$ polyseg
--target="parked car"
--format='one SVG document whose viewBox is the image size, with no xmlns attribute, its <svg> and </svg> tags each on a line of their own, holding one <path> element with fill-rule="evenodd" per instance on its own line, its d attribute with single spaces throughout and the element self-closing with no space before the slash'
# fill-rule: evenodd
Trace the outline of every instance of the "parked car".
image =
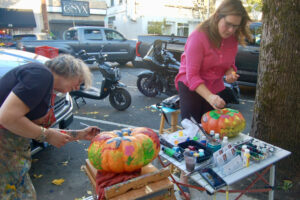
<svg viewBox="0 0 300 200">
<path fill-rule="evenodd" d="M 250 30 L 253 36 L 253 42 L 248 41 L 246 47 L 239 45 L 235 63 L 238 69 L 238 74 L 240 74 L 240 78 L 238 80 L 238 84 L 241 85 L 252 86 L 256 87 L 257 77 L 257 73 L 259 57 L 260 41 L 261 34 L 262 30 L 262 22 L 255 22 L 250 24 Z M 142 35 L 138 36 L 138 40 L 136 44 L 136 58 L 134 62 L 133 62 L 136 67 L 141 67 L 146 66 L 142 59 L 146 54 L 149 50 L 154 41 L 158 39 L 168 42 L 168 50 L 173 53 L 176 60 L 180 61 L 182 52 L 184 51 L 184 46 L 188 37 L 175 36 L 159 35 Z"/>
<path fill-rule="evenodd" d="M 31 62 L 35 62 L 44 63 L 49 59 L 46 57 L 32 53 L 19 50 L 4 48 L 0 48 L 0 78 L 6 73 L 10 70 L 21 65 Z M 70 125 L 73 120 L 73 115 L 72 111 L 73 109 L 73 104 L 71 96 L 67 92 L 66 94 L 58 93 L 55 100 L 54 110 L 56 121 L 53 127 L 57 126 L 62 129 L 66 128 Z M 32 154 L 36 152 L 40 149 L 38 144 L 37 146 L 35 142 L 33 142 Z"/>
<path fill-rule="evenodd" d="M 59 53 L 65 53 L 75 55 L 81 50 L 85 50 L 88 56 L 93 57 L 97 55 L 100 51 L 101 45 L 105 46 L 102 52 L 108 55 L 107 61 L 116 62 L 120 64 L 125 64 L 129 61 L 133 61 L 135 58 L 135 51 L 136 41 L 126 39 L 122 34 L 115 30 L 107 28 L 102 27 L 90 26 L 79 26 L 75 27 L 72 27 L 64 32 L 62 40 L 48 40 L 26 41 L 22 41 L 18 42 L 17 47 L 19 49 L 31 52 L 35 52 L 35 48 L 39 46 L 48 46 L 58 48 Z"/>
<path fill-rule="evenodd" d="M 0 46 L 8 48 L 12 48 L 16 49 L 17 46 L 17 42 L 24 41 L 33 41 L 38 39 L 36 35 L 34 34 L 20 34 L 16 35 L 10 36 L 6 38 L 2 38 L 0 39 L 1 43 Z"/>
</svg>

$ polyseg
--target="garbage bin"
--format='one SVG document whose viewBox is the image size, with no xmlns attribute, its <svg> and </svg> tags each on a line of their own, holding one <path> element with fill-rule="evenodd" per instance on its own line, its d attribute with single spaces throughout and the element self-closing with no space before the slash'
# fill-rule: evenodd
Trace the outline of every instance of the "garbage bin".
<svg viewBox="0 0 300 200">
<path fill-rule="evenodd" d="M 58 56 L 59 52 L 59 49 L 54 47 L 46 46 L 40 46 L 35 48 L 35 52 L 36 54 L 44 56 L 49 58 L 53 58 L 57 56 Z"/>
</svg>

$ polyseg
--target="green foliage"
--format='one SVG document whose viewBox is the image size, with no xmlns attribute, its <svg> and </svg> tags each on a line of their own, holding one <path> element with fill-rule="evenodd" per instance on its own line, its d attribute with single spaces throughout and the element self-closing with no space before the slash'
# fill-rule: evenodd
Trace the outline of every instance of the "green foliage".
<svg viewBox="0 0 300 200">
<path fill-rule="evenodd" d="M 148 25 L 148 34 L 157 34 L 161 35 L 162 33 L 163 26 L 163 22 L 149 22 Z"/>
<path fill-rule="evenodd" d="M 283 184 L 278 186 L 278 188 L 284 190 L 285 191 L 289 191 L 293 186 L 293 185 L 292 181 L 288 180 L 283 180 Z"/>
<path fill-rule="evenodd" d="M 247 6 L 245 6 L 247 11 L 250 12 L 254 10 L 257 11 L 262 11 L 262 7 L 263 5 L 262 0 L 246 0 Z"/>
</svg>

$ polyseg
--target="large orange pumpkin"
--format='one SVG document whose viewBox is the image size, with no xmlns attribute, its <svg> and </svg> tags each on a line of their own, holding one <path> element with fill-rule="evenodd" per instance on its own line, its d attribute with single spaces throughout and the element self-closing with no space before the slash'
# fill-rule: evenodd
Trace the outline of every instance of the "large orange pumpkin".
<svg viewBox="0 0 300 200">
<path fill-rule="evenodd" d="M 212 130 L 216 131 L 215 132 L 215 133 L 219 133 L 221 138 L 224 136 L 232 137 L 237 136 L 240 132 L 244 130 L 246 124 L 245 120 L 243 116 L 239 111 L 232 109 L 228 108 L 224 108 L 224 109 L 210 111 L 204 114 L 201 119 L 201 123 L 204 130 L 208 133 Z"/>
<path fill-rule="evenodd" d="M 88 150 L 88 157 L 93 166 L 100 171 L 120 173 L 125 172 L 131 172 L 137 170 L 141 168 L 149 163 L 157 157 L 160 150 L 160 144 L 158 134 L 149 128 L 141 127 L 140 128 L 128 129 L 123 129 L 120 131 L 103 132 L 96 136 L 93 140 Z"/>
</svg>

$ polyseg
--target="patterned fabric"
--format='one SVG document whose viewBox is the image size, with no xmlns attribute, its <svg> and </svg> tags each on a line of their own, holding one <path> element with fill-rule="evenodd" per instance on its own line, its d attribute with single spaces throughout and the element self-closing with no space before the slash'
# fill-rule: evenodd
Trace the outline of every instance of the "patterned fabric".
<svg viewBox="0 0 300 200">
<path fill-rule="evenodd" d="M 29 176 L 28 172 L 31 166 L 30 140 L 12 133 L 6 129 L 0 128 L 0 184 L 0 200 L 36 200 L 36 195 L 35 190 Z"/>
<path fill-rule="evenodd" d="M 0 125 L 0 190 L 0 200 L 36 200 L 36 193 L 28 172 L 31 166 L 30 139 L 19 136 L 11 132 Z M 40 119 L 41 123 L 39 124 L 47 128 L 51 126 L 56 120 L 54 114 L 54 106 L 55 94 L 52 94 L 51 100 L 51 104 L 50 108 L 47 113 L 44 117 Z"/>
</svg>

